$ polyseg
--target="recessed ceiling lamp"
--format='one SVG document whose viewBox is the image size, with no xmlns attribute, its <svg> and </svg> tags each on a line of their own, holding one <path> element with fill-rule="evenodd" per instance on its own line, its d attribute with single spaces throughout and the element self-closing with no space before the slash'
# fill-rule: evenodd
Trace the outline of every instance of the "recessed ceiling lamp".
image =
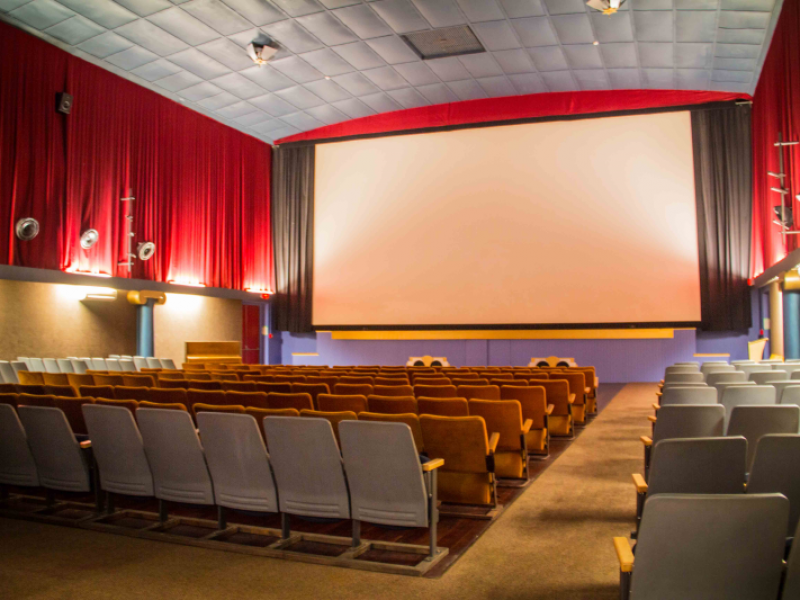
<svg viewBox="0 0 800 600">
<path fill-rule="evenodd" d="M 262 66 L 275 56 L 279 49 L 275 43 L 265 36 L 262 36 L 252 42 L 247 47 L 247 52 L 249 56 L 257 66 Z"/>
<path fill-rule="evenodd" d="M 589 7 L 602 12 L 605 16 L 610 16 L 616 13 L 625 1 L 626 0 L 588 0 L 586 3 Z"/>
<path fill-rule="evenodd" d="M 88 250 L 96 244 L 99 239 L 99 233 L 94 229 L 88 229 L 81 234 L 80 239 L 80 245 L 84 250 Z"/>
<path fill-rule="evenodd" d="M 29 241 L 34 239 L 38 235 L 40 227 L 38 221 L 33 218 L 29 217 L 20 219 L 16 224 L 15 231 L 17 238 L 23 241 Z"/>
</svg>

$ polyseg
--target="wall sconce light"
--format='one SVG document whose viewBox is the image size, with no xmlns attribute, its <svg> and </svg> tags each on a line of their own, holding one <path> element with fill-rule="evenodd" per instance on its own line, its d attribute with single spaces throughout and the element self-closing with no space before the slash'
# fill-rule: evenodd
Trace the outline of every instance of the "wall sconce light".
<svg viewBox="0 0 800 600">
<path fill-rule="evenodd" d="M 15 231 L 17 238 L 23 241 L 31 241 L 38 235 L 40 228 L 39 222 L 35 219 L 31 217 L 19 219 L 16 224 Z"/>
<path fill-rule="evenodd" d="M 96 244 L 99 239 L 99 232 L 95 229 L 88 229 L 81 234 L 80 239 L 80 245 L 84 250 L 88 250 Z"/>
<path fill-rule="evenodd" d="M 83 302 L 92 301 L 115 301 L 117 297 L 117 290 L 112 288 L 85 288 L 86 290 L 85 294 L 81 301 Z"/>
</svg>

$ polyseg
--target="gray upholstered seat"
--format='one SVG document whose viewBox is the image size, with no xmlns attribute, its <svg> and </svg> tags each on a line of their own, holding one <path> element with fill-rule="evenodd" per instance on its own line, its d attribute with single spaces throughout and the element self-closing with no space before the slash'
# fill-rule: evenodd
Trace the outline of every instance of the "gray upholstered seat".
<svg viewBox="0 0 800 600">
<path fill-rule="evenodd" d="M 767 434 L 796 434 L 800 432 L 800 407 L 793 405 L 777 405 L 773 406 L 738 406 L 733 409 L 726 432 L 727 436 L 743 436 L 748 441 L 747 464 L 747 470 L 749 471 L 756 453 L 757 446 L 761 437 Z"/>
<path fill-rule="evenodd" d="M 197 420 L 209 470 L 213 481 L 216 501 L 220 507 L 252 511 L 278 513 L 278 496 L 270 465 L 269 456 L 256 420 L 252 415 L 216 412 L 197 412 Z"/>
<path fill-rule="evenodd" d="M 756 365 L 757 363 L 756 361 L 747 359 L 742 359 L 744 360 L 734 360 L 730 361 L 730 364 L 737 367 L 743 365 Z"/>
<path fill-rule="evenodd" d="M 45 372 L 50 373 L 61 373 L 60 367 L 55 359 L 51 358 L 43 358 L 43 363 Z"/>
<path fill-rule="evenodd" d="M 46 372 L 46 368 L 44 362 L 41 358 L 29 358 L 25 359 L 20 359 L 28 365 L 30 372 Z"/>
<path fill-rule="evenodd" d="M 781 493 L 790 500 L 790 515 L 787 537 L 793 536 L 800 520 L 800 478 L 797 474 L 797 466 L 800 462 L 800 435 L 794 434 L 765 434 L 758 442 L 748 481 L 747 494 L 772 493 Z"/>
<path fill-rule="evenodd" d="M 114 358 L 107 358 L 105 360 L 108 371 L 115 371 L 117 372 L 122 370 L 119 363 L 119 360 Z"/>
<path fill-rule="evenodd" d="M 727 371 L 725 372 L 713 372 L 708 374 L 706 378 L 706 382 L 710 387 L 721 382 L 743 382 L 749 380 L 745 373 L 738 371 Z"/>
<path fill-rule="evenodd" d="M 125 372 L 136 372 L 136 368 L 134 364 L 132 359 L 127 359 L 121 358 L 123 359 L 119 359 L 119 370 Z"/>
<path fill-rule="evenodd" d="M 694 387 L 670 388 L 664 391 L 660 401 L 661 406 L 681 404 L 713 404 L 717 403 L 717 392 L 716 388 L 709 386 L 698 386 Z"/>
<path fill-rule="evenodd" d="M 36 465 L 28 444 L 26 433 L 14 407 L 8 404 L 0 404 L 0 486 L 8 485 L 30 487 L 39 487 L 39 480 Z"/>
<path fill-rule="evenodd" d="M 162 368 L 162 366 L 160 360 L 156 358 L 152 357 L 148 357 L 146 358 L 147 368 Z"/>
<path fill-rule="evenodd" d="M 108 367 L 104 358 L 91 358 L 90 366 L 91 364 L 91 369 L 96 370 L 108 370 Z"/>
<path fill-rule="evenodd" d="M 795 600 L 800 597 L 800 543 L 793 545 L 787 561 L 787 566 L 786 577 L 781 598 L 783 600 Z M 800 534 L 800 525 L 794 532 L 794 539 L 797 539 Z"/>
<path fill-rule="evenodd" d="M 160 360 L 161 364 L 164 369 L 176 370 L 177 368 L 173 360 L 174 359 L 166 358 L 162 358 L 158 360 Z"/>
<path fill-rule="evenodd" d="M 60 372 L 63 373 L 75 373 L 72 363 L 70 359 L 56 359 L 57 364 Z"/>
<path fill-rule="evenodd" d="M 800 370 L 800 364 L 794 363 L 784 363 L 782 364 L 773 364 L 771 369 L 778 371 L 784 371 L 790 374 L 790 375 L 794 372 Z"/>
<path fill-rule="evenodd" d="M 5 383 L 17 384 L 19 381 L 17 376 L 17 372 L 8 361 L 0 361 L 0 382 Z"/>
<path fill-rule="evenodd" d="M 139 408 L 135 414 L 143 440 L 145 453 L 153 475 L 155 495 L 160 501 L 160 514 L 162 521 L 167 518 L 164 501 L 170 501 L 194 504 L 210 505 L 215 503 L 213 486 L 202 447 L 190 415 L 185 411 L 151 408 Z"/>
<path fill-rule="evenodd" d="M 89 367 L 89 363 L 87 363 L 85 359 L 69 359 L 72 366 L 74 373 L 79 374 L 85 374 Z"/>
<path fill-rule="evenodd" d="M 709 373 L 718 372 L 732 372 L 736 370 L 736 367 L 723 363 L 705 363 L 699 368 L 704 377 L 707 377 Z"/>
<path fill-rule="evenodd" d="M 680 362 L 677 362 L 672 365 L 674 366 L 692 366 L 699 370 L 700 364 L 698 361 L 684 361 Z"/>
<path fill-rule="evenodd" d="M 329 420 L 316 418 L 264 417 L 263 426 L 278 489 L 281 514 L 329 518 L 350 519 L 349 497 L 340 452 Z"/>
<path fill-rule="evenodd" d="M 726 413 L 725 426 L 726 430 L 734 407 L 744 405 L 775 405 L 777 392 L 773 386 L 768 385 L 742 386 L 733 386 L 727 387 L 719 399 L 719 403 L 725 408 Z"/>
<path fill-rule="evenodd" d="M 797 385 L 789 386 L 785 387 L 780 397 L 780 404 L 786 405 L 791 404 L 800 406 L 800 381 L 796 381 Z"/>
<path fill-rule="evenodd" d="M 82 410 L 92 444 L 94 456 L 98 466 L 101 488 L 109 493 L 138 496 L 154 496 L 153 476 L 144 449 L 142 437 L 131 412 L 128 408 L 96 404 L 83 404 Z"/>
<path fill-rule="evenodd" d="M 143 357 L 138 356 L 134 356 L 133 361 L 137 371 L 139 371 L 143 368 L 147 368 L 148 367 L 146 359 Z"/>
<path fill-rule="evenodd" d="M 718 437 L 671 439 L 662 440 L 655 444 L 653 449 L 647 493 L 648 498 L 660 493 L 731 494 L 744 492 L 745 476 L 745 461 L 748 443 L 744 437 Z"/>
<path fill-rule="evenodd" d="M 776 388 L 776 404 L 798 404 L 800 401 L 800 381 L 794 380 L 785 380 L 787 381 L 773 382 L 769 384 Z M 784 401 L 784 392 L 789 388 L 798 388 L 786 395 L 787 401 Z"/>
<path fill-rule="evenodd" d="M 724 394 L 725 390 L 730 387 L 739 386 L 754 386 L 757 384 L 752 381 L 745 381 L 741 382 L 719 382 L 712 387 L 717 389 L 718 394 L 717 395 L 718 401 Z"/>
<path fill-rule="evenodd" d="M 665 377 L 672 374 L 683 373 L 699 373 L 699 366 L 674 365 L 665 368 Z"/>
<path fill-rule="evenodd" d="M 662 494 L 650 499 L 640 529 L 631 579 L 621 577 L 621 598 L 628 598 L 628 582 L 631 596 L 637 600 L 661 600 L 668 599 L 697 600 L 715 598 L 724 599 L 773 600 L 778 596 L 789 508 L 787 499 L 777 494 L 749 495 L 684 495 Z M 623 537 L 614 542 L 626 543 Z"/>
<path fill-rule="evenodd" d="M 53 490 L 73 492 L 89 492 L 91 488 L 90 470 L 86 459 L 63 412 L 57 408 L 37 406 L 18 406 L 18 413 L 27 435 L 28 441 L 37 469 L 41 486 Z"/>
<path fill-rule="evenodd" d="M 786 371 L 771 370 L 773 369 L 768 370 L 764 369 L 759 371 L 754 371 L 749 374 L 749 380 L 754 381 L 759 385 L 763 385 L 775 381 L 781 381 L 789 379 L 789 375 Z"/>
<path fill-rule="evenodd" d="M 665 384 L 674 383 L 698 383 L 704 381 L 704 375 L 698 372 L 679 372 L 677 373 L 666 373 L 664 380 Z"/>
<path fill-rule="evenodd" d="M 19 361 L 11 361 L 10 364 L 13 369 L 15 373 L 19 373 L 21 371 L 28 371 L 28 365 L 23 361 L 17 360 Z"/>
<path fill-rule="evenodd" d="M 736 370 L 745 373 L 749 380 L 749 375 L 754 372 L 759 371 L 763 371 L 767 368 L 763 365 L 760 365 L 756 363 L 751 363 L 745 364 L 736 365 Z"/>
</svg>

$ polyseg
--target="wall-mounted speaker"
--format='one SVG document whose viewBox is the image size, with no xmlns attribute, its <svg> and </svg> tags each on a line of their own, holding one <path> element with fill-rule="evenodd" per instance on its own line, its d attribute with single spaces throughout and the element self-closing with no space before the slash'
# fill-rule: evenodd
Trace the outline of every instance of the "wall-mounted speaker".
<svg viewBox="0 0 800 600">
<path fill-rule="evenodd" d="M 553 356 L 545 358 L 538 358 L 536 357 L 532 358 L 528 366 L 531 367 L 573 367 L 578 365 L 573 358 L 564 358 Z"/>
<path fill-rule="evenodd" d="M 70 114 L 73 103 L 73 97 L 70 93 L 62 92 L 56 94 L 56 107 L 57 111 L 66 114 Z"/>
<path fill-rule="evenodd" d="M 410 357 L 406 365 L 407 366 L 441 367 L 450 367 L 446 357 L 434 357 L 427 355 L 422 357 Z"/>
</svg>

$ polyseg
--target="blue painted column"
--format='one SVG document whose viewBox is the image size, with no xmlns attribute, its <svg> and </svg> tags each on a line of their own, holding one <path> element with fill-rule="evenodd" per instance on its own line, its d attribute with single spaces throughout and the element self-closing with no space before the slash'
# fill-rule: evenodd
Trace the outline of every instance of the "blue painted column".
<svg viewBox="0 0 800 600">
<path fill-rule="evenodd" d="M 785 290 L 783 293 L 783 315 L 784 337 L 784 351 L 786 359 L 795 359 L 800 358 L 800 291 L 791 291 Z"/>
<path fill-rule="evenodd" d="M 137 355 L 145 357 L 154 357 L 154 307 L 156 303 L 156 299 L 152 298 L 148 298 L 144 304 L 137 304 L 137 332 L 136 337 Z"/>
</svg>

